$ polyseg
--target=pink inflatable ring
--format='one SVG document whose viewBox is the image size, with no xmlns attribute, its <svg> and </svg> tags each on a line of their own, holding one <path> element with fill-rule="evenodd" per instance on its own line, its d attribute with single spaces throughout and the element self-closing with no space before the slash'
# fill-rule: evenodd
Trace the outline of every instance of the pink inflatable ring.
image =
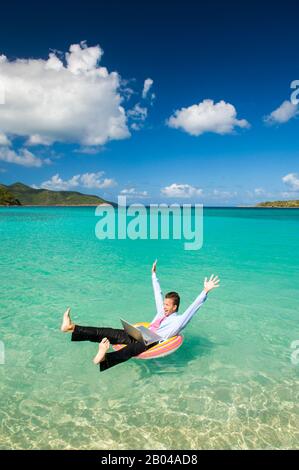
<svg viewBox="0 0 299 470">
<path fill-rule="evenodd" d="M 164 357 L 174 352 L 182 345 L 183 341 L 183 335 L 177 335 L 166 340 L 152 347 L 135 357 L 137 359 L 148 359 L 159 358 Z M 120 350 L 127 345 L 117 344 L 112 346 L 115 351 Z M 142 326 L 149 327 L 150 323 L 146 322 L 139 322 L 133 326 Z"/>
</svg>

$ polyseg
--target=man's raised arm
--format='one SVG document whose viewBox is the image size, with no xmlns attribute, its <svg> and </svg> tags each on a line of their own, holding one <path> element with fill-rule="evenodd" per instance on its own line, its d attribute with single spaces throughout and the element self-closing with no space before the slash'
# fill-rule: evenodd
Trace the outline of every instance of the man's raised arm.
<svg viewBox="0 0 299 470">
<path fill-rule="evenodd" d="M 153 263 L 152 270 L 152 282 L 155 300 L 156 306 L 156 310 L 157 314 L 156 315 L 152 321 L 153 322 L 164 313 L 163 302 L 163 296 L 159 282 L 159 281 L 156 274 L 156 270 L 157 260 Z"/>
<path fill-rule="evenodd" d="M 180 329 L 183 329 L 195 314 L 205 301 L 207 297 L 208 292 L 215 288 L 219 287 L 219 283 L 220 281 L 217 276 L 212 275 L 208 281 L 206 276 L 204 283 L 204 287 L 203 291 L 199 294 L 195 300 L 187 309 L 183 314 L 178 317 L 180 324 Z"/>
</svg>

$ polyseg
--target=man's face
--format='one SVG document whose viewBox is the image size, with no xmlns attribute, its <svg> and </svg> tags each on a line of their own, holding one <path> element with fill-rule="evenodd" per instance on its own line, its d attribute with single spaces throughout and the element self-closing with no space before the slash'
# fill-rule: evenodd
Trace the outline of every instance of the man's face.
<svg viewBox="0 0 299 470">
<path fill-rule="evenodd" d="M 173 299 L 169 298 L 164 298 L 164 304 L 163 302 L 164 310 L 164 314 L 167 316 L 171 315 L 173 313 L 177 310 L 177 306 L 174 303 Z"/>
</svg>

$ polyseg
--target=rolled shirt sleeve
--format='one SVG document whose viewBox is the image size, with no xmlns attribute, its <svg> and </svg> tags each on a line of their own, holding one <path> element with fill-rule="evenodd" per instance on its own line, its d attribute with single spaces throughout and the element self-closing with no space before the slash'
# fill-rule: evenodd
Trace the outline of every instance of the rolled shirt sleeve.
<svg viewBox="0 0 299 470">
<path fill-rule="evenodd" d="M 159 281 L 155 272 L 153 272 L 152 275 L 152 282 L 155 300 L 156 308 L 156 315 L 153 319 L 151 323 L 152 323 L 162 315 L 164 315 L 163 300 L 163 296 L 160 285 Z"/>
<path fill-rule="evenodd" d="M 178 331 L 182 330 L 189 322 L 203 304 L 206 301 L 207 297 L 207 293 L 203 290 L 197 297 L 194 301 L 186 310 L 182 315 L 178 315 L 176 319 L 177 323 L 177 327 Z"/>
</svg>

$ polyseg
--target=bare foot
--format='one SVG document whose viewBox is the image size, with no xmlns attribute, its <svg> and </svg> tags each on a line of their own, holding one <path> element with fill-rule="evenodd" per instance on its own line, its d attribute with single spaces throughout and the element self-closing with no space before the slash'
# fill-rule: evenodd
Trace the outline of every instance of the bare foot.
<svg viewBox="0 0 299 470">
<path fill-rule="evenodd" d="M 69 332 L 74 330 L 74 325 L 71 320 L 70 315 L 70 306 L 65 312 L 63 316 L 63 320 L 61 326 L 61 331 L 64 332 Z"/>
<path fill-rule="evenodd" d="M 94 364 L 98 364 L 104 360 L 106 353 L 110 346 L 110 343 L 108 339 L 107 338 L 103 338 L 103 339 L 99 345 L 99 350 L 97 354 L 94 358 L 93 360 Z"/>
</svg>

